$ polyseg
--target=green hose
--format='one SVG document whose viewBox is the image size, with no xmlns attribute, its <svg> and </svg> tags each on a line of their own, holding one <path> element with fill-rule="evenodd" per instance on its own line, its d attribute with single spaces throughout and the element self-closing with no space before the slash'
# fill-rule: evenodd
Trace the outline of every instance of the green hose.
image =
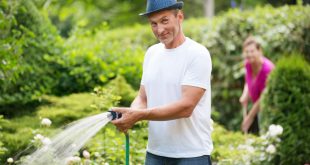
<svg viewBox="0 0 310 165">
<path fill-rule="evenodd" d="M 129 165 L 129 155 L 130 151 L 129 142 L 129 137 L 128 133 L 125 133 L 126 141 L 125 142 L 126 148 L 126 152 L 125 150 L 126 154 L 126 165 Z"/>
</svg>

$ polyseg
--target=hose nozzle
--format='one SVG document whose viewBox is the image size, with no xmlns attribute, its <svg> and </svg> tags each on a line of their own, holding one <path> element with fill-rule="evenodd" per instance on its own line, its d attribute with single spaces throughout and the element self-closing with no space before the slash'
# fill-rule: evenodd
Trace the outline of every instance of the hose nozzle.
<svg viewBox="0 0 310 165">
<path fill-rule="evenodd" d="M 111 120 L 115 120 L 121 118 L 122 116 L 122 114 L 111 110 L 107 111 L 111 113 Z"/>
</svg>

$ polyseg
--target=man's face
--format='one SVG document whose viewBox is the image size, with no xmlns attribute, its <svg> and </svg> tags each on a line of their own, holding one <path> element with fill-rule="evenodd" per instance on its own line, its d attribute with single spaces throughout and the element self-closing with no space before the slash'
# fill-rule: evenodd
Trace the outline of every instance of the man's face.
<svg viewBox="0 0 310 165">
<path fill-rule="evenodd" d="M 250 64 L 251 63 L 252 64 L 258 60 L 261 54 L 261 50 L 259 48 L 258 50 L 255 44 L 251 44 L 247 46 L 244 49 L 243 54 L 244 58 L 248 60 Z"/>
<path fill-rule="evenodd" d="M 181 29 L 181 23 L 183 19 L 183 15 L 180 11 L 172 10 L 167 10 L 159 12 L 150 15 L 148 18 L 151 25 L 152 30 L 157 39 L 162 43 L 166 45 L 172 44 L 175 38 L 179 33 Z"/>
</svg>

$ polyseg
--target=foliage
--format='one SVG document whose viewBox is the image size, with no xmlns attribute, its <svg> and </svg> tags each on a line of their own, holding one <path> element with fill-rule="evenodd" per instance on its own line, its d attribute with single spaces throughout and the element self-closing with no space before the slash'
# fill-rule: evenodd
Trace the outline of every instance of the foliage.
<svg viewBox="0 0 310 165">
<path fill-rule="evenodd" d="M 120 96 L 120 100 L 119 105 L 122 106 L 129 107 L 134 99 L 135 99 L 137 93 L 127 82 L 125 78 L 121 76 L 117 76 L 117 77 L 109 82 L 105 87 L 105 88 L 112 89 L 111 92 L 118 96 Z"/>
<path fill-rule="evenodd" d="M 215 125 L 215 130 L 212 137 L 214 144 L 215 148 L 213 154 L 212 152 L 213 161 L 220 165 L 244 165 L 248 164 L 255 165 L 261 165 L 259 164 L 270 165 L 275 164 L 275 162 L 271 161 L 276 155 L 276 150 L 281 140 L 279 137 L 282 133 L 283 129 L 280 125 L 273 125 L 269 126 L 269 129 L 267 133 L 259 137 L 251 135 L 243 135 L 240 133 L 236 133 L 225 130 L 224 128 L 216 124 Z M 227 135 L 229 136 L 223 136 L 223 134 Z"/>
<path fill-rule="evenodd" d="M 289 57 L 284 57 L 280 59 L 270 77 L 268 81 L 268 86 L 263 96 L 263 111 L 262 115 L 263 123 L 262 123 L 264 127 L 269 124 L 274 123 L 282 125 L 284 129 L 282 138 L 282 142 L 277 153 L 279 160 L 278 164 L 302 164 L 309 163 L 310 148 L 309 144 L 310 138 L 309 134 L 310 130 L 309 115 L 310 117 L 310 90 L 309 86 L 310 82 L 310 65 L 300 56 L 295 54 Z"/>
<path fill-rule="evenodd" d="M 44 14 L 39 12 L 31 1 L 25 0 L 19 1 L 13 0 L 11 1 L 0 1 L 0 17 L 5 20 L 1 22 L 0 29 L 1 33 L 0 48 L 1 59 L 0 72 L 0 105 L 16 103 L 16 102 L 23 103 L 38 99 L 43 94 L 48 93 L 52 93 L 54 85 L 57 85 L 58 64 L 50 60 L 54 57 L 63 53 L 61 48 L 62 40 L 58 34 L 55 27 L 51 24 L 49 20 Z"/>
<path fill-rule="evenodd" d="M 4 145 L 1 139 L 0 142 L 0 162 L 3 160 L 1 159 L 7 150 L 5 147 L 2 146 Z M 2 131 L 2 127 L 1 126 L 4 121 L 5 123 L 5 120 L 4 120 L 2 115 L 0 115 L 0 139 L 4 138 L 3 137 Z"/>
</svg>

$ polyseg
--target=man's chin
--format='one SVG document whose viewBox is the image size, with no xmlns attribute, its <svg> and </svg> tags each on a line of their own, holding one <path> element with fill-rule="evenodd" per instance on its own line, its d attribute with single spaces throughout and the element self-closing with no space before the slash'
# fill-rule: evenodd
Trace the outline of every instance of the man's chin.
<svg viewBox="0 0 310 165">
<path fill-rule="evenodd" d="M 168 39 L 159 39 L 160 42 L 165 45 L 170 43 L 171 41 Z"/>
</svg>

